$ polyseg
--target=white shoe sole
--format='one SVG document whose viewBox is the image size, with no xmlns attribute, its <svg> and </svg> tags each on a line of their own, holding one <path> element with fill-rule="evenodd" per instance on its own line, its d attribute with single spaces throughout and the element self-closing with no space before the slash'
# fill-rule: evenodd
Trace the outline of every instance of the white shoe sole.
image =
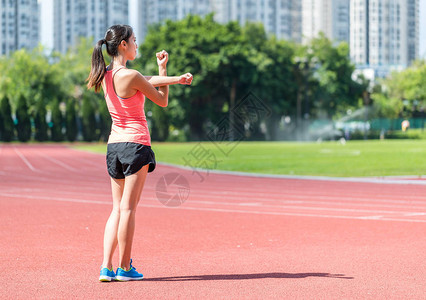
<svg viewBox="0 0 426 300">
<path fill-rule="evenodd" d="M 115 278 L 113 277 L 108 276 L 104 275 L 102 275 L 99 277 L 99 281 L 105 282 L 109 282 L 113 280 L 115 280 Z"/>
<path fill-rule="evenodd" d="M 116 276 L 116 280 L 121 281 L 136 281 L 141 280 L 144 278 L 142 277 L 135 277 L 137 278 L 132 277 L 118 276 Z"/>
</svg>

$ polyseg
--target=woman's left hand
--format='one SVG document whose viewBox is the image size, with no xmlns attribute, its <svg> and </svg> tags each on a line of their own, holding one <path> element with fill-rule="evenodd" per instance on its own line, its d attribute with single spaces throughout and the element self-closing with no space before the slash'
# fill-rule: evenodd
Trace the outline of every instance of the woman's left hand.
<svg viewBox="0 0 426 300">
<path fill-rule="evenodd" d="M 191 73 L 187 73 L 182 75 L 181 75 L 179 79 L 179 84 L 189 85 L 191 84 L 193 79 L 193 75 Z"/>
<path fill-rule="evenodd" d="M 158 66 L 166 67 L 166 65 L 168 61 L 168 54 L 165 50 L 161 50 L 163 51 L 156 53 L 157 61 Z"/>
</svg>

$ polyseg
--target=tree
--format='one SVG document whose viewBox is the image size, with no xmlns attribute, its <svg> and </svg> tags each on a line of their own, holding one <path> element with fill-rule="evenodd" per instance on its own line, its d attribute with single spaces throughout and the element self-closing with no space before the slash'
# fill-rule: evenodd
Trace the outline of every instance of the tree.
<svg viewBox="0 0 426 300">
<path fill-rule="evenodd" d="M 403 107 L 402 102 L 400 99 L 394 98 L 388 98 L 384 94 L 376 93 L 372 95 L 373 105 L 375 112 L 376 117 L 393 119 L 398 118 L 398 117 L 402 111 Z"/>
<path fill-rule="evenodd" d="M 67 100 L 66 109 L 66 120 L 65 124 L 66 130 L 66 136 L 67 140 L 72 142 L 76 140 L 77 136 L 77 125 L 76 116 L 75 103 L 74 99 L 70 98 Z"/>
<path fill-rule="evenodd" d="M 13 140 L 14 136 L 14 125 L 11 113 L 11 109 L 10 102 L 7 96 L 3 96 L 0 101 L 0 134 L 1 140 L 5 142 L 9 142 Z"/>
<path fill-rule="evenodd" d="M 99 115 L 99 120 L 98 125 L 99 123 L 100 140 L 107 142 L 108 140 L 111 128 L 112 121 L 105 101 L 101 101 L 99 104 L 99 111 L 98 109 Z"/>
<path fill-rule="evenodd" d="M 18 139 L 22 142 L 27 142 L 31 137 L 31 125 L 27 102 L 25 96 L 21 94 L 18 98 L 16 112 L 17 125 L 16 126 Z"/>
<path fill-rule="evenodd" d="M 232 116 L 232 108 L 236 101 L 246 95 L 254 83 L 258 71 L 271 61 L 250 45 L 246 37 L 242 33 L 241 27 L 236 21 L 223 25 L 214 21 L 213 15 L 209 15 L 204 18 L 197 16 L 189 15 L 184 19 L 177 22 L 167 21 L 164 25 L 152 27 L 145 39 L 143 47 L 144 55 L 137 59 L 134 65 L 148 75 L 155 74 L 157 70 L 154 53 L 162 49 L 169 50 L 170 60 L 168 67 L 168 74 L 176 75 L 188 72 L 194 74 L 194 80 L 191 87 L 179 86 L 170 86 L 169 102 L 175 109 L 168 108 L 152 114 L 152 133 L 161 133 L 163 139 L 165 127 L 164 119 L 169 120 L 170 127 L 183 129 L 187 123 L 189 127 L 189 136 L 193 139 L 205 139 L 209 123 L 215 124 L 228 115 Z M 147 102 L 145 110 L 154 112 L 152 103 Z M 162 125 L 162 130 L 156 127 Z"/>
<path fill-rule="evenodd" d="M 394 71 L 386 78 L 381 80 L 374 88 L 371 93 L 372 106 L 374 109 L 374 113 L 376 117 L 394 119 L 399 117 L 406 118 L 414 117 L 415 118 L 423 118 L 426 104 L 426 61 L 415 61 L 411 67 L 401 71 Z"/>
<path fill-rule="evenodd" d="M 16 110 L 18 98 L 21 94 L 26 98 L 29 111 L 34 111 L 37 104 L 38 99 L 42 99 L 47 102 L 51 99 L 55 98 L 60 98 L 63 92 L 61 80 L 61 73 L 66 73 L 71 71 L 64 69 L 60 70 L 52 67 L 43 51 L 43 48 L 39 47 L 31 51 L 23 49 L 16 51 L 8 58 L 8 62 L 6 68 L 2 68 L 2 72 L 5 79 L 1 85 L 3 90 L 10 96 L 12 101 L 11 105 L 13 111 Z"/>
<path fill-rule="evenodd" d="M 247 110 L 248 106 L 244 102 L 249 93 L 256 89 L 256 86 L 260 84 L 262 76 L 266 69 L 272 62 L 261 50 L 254 47 L 250 42 L 247 35 L 243 34 L 243 31 L 238 22 L 231 22 L 226 25 L 226 40 L 220 50 L 219 55 L 217 69 L 211 66 L 212 71 L 212 75 L 219 75 L 227 88 L 222 91 L 226 94 L 222 96 L 226 101 L 229 108 L 228 115 L 230 127 L 230 134 L 229 139 L 232 140 L 243 138 L 249 138 L 253 136 L 259 140 L 259 130 L 260 120 L 254 120 L 249 111 L 247 115 L 237 108 L 243 106 L 243 110 Z M 264 39 L 263 26 L 258 32 L 262 33 L 258 40 L 261 41 Z M 245 134 L 237 136 L 237 131 Z M 216 89 L 212 85 L 211 90 Z"/>
<path fill-rule="evenodd" d="M 389 89 L 389 96 L 410 101 L 426 101 L 426 61 L 415 61 L 412 66 L 402 71 L 398 72 L 393 72 L 389 77 L 384 83 Z"/>
<path fill-rule="evenodd" d="M 266 125 L 268 129 L 268 139 L 276 140 L 276 131 L 282 116 L 292 116 L 296 114 L 297 84 L 294 74 L 294 67 L 293 58 L 295 55 L 296 47 L 293 43 L 282 40 L 278 40 L 274 37 L 271 37 L 261 45 L 260 49 L 270 61 L 259 74 L 258 82 L 255 86 L 255 92 L 271 110 L 271 114 L 266 120 Z"/>
<path fill-rule="evenodd" d="M 52 101 L 51 108 L 52 121 L 51 134 L 51 139 L 56 142 L 63 141 L 64 137 L 63 132 L 63 117 L 62 113 L 60 109 L 60 105 L 59 100 L 55 99 Z"/>
<path fill-rule="evenodd" d="M 46 113 L 47 113 L 45 105 L 43 99 L 38 99 L 35 110 L 34 114 L 35 140 L 42 142 L 48 140 L 48 136 L 47 129 L 48 128 L 46 120 Z"/>
<path fill-rule="evenodd" d="M 321 33 L 319 37 L 312 40 L 305 50 L 305 55 L 310 61 L 314 60 L 311 69 L 311 77 L 308 84 L 312 87 L 311 96 L 314 101 L 311 106 L 312 111 L 314 115 L 325 115 L 330 119 L 339 112 L 345 112 L 349 106 L 356 106 L 363 92 L 358 83 L 352 80 L 352 74 L 355 68 L 350 60 L 349 53 L 349 47 L 347 43 L 341 41 L 337 46 L 333 46 L 332 42 Z"/>
<path fill-rule="evenodd" d="M 383 113 L 385 111 L 391 114 L 407 118 L 422 114 L 419 111 L 423 111 L 426 105 L 426 61 L 415 61 L 411 67 L 399 72 L 393 71 L 389 77 L 383 80 L 382 84 L 383 88 L 372 95 L 375 107 Z"/>
<path fill-rule="evenodd" d="M 82 119 L 82 129 L 83 137 L 84 141 L 88 141 L 88 142 L 96 140 L 97 133 L 96 132 L 97 125 L 96 123 L 95 110 L 90 97 L 88 97 L 88 93 L 84 93 L 86 94 L 83 94 L 82 105 L 82 109 L 81 107 L 82 113 L 81 117 Z"/>
<path fill-rule="evenodd" d="M 152 107 L 152 113 L 155 117 L 152 124 L 151 125 L 151 138 L 158 141 L 166 141 L 169 135 L 169 130 L 170 122 L 168 116 L 167 109 L 165 109 L 156 105 Z"/>
</svg>

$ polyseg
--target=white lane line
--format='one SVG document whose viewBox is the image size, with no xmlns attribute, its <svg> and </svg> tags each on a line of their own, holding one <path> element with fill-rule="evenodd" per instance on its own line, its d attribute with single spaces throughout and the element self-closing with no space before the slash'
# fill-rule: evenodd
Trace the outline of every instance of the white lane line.
<svg viewBox="0 0 426 300">
<path fill-rule="evenodd" d="M 73 188 L 68 186 L 67 188 L 58 188 L 60 194 L 78 198 L 84 194 L 85 197 L 93 198 L 98 197 L 107 198 L 112 199 L 111 193 L 105 193 L 91 192 L 96 190 L 91 190 L 93 191 L 87 192 L 85 188 L 84 192 L 81 191 L 81 187 L 82 186 L 78 185 L 78 189 Z M 24 196 L 27 195 L 33 196 L 41 193 L 41 195 L 46 194 L 46 189 L 38 188 L 11 188 L 7 187 L 1 192 L 9 194 L 16 194 Z M 0 190 L 2 187 L 0 184 Z"/>
<path fill-rule="evenodd" d="M 289 205 L 261 205 L 261 207 L 270 208 L 290 209 L 303 210 L 307 210 L 330 211 L 347 212 L 370 213 L 393 214 L 397 213 L 398 214 L 410 214 L 414 212 L 401 211 L 399 210 L 395 211 L 373 210 L 369 210 L 349 208 L 342 208 L 320 207 L 303 206 Z M 211 205 L 223 205 L 250 206 L 254 205 L 248 205 L 245 203 L 230 203 L 224 202 L 202 201 L 191 202 L 196 203 Z"/>
<path fill-rule="evenodd" d="M 426 220 L 411 219 L 413 220 L 407 219 L 391 218 L 383 217 L 385 218 L 377 219 L 379 221 L 390 221 L 407 222 L 424 223 L 426 223 Z"/>
<path fill-rule="evenodd" d="M 371 204 L 371 199 L 358 198 L 352 197 L 348 197 L 346 196 L 343 198 L 339 196 L 316 196 L 312 195 L 316 198 L 314 199 L 331 200 L 348 201 L 352 200 L 354 201 L 365 202 L 369 201 Z M 423 197 L 418 197 L 414 196 L 407 200 L 396 200 L 378 199 L 374 198 L 373 202 L 381 202 L 390 203 L 407 204 L 411 205 L 414 204 L 423 204 L 424 202 L 413 201 L 414 197 L 415 198 L 423 199 Z M 295 198 L 303 200 L 307 199 L 306 195 L 285 194 L 284 196 L 287 198 Z M 228 196 L 227 197 L 232 199 L 233 198 L 237 200 L 242 196 L 239 195 L 236 197 L 231 195 L 233 194 L 237 195 L 237 192 L 227 192 Z M 261 202 L 267 202 L 270 200 L 256 199 L 252 199 Z M 260 196 L 264 195 L 262 196 L 271 197 L 263 193 L 257 193 Z M 365 206 L 369 206 L 366 202 L 358 205 Z M 255 195 L 255 191 L 251 193 L 246 195 Z M 204 191 L 202 196 L 201 194 L 200 197 L 206 197 Z M 210 192 L 208 198 L 212 197 Z M 283 201 L 278 199 L 275 201 Z M 52 179 L 45 179 L 49 181 Z M 223 191 L 222 193 L 217 193 L 223 195 Z M 215 193 L 213 190 L 211 193 Z M 93 176 L 90 177 L 93 179 Z M 276 193 L 273 194 L 277 195 Z"/>
<path fill-rule="evenodd" d="M 33 166 L 25 157 L 15 146 L 14 148 L 13 146 L 14 150 L 17 154 L 31 170 L 35 172 L 41 172 L 33 167 Z"/>
<path fill-rule="evenodd" d="M 309 217 L 330 218 L 344 219 L 359 220 L 368 220 L 387 221 L 410 222 L 422 223 L 426 223 L 426 220 L 409 219 L 389 218 L 370 219 L 365 217 L 350 216 L 328 215 L 310 214 L 294 213 L 272 212 L 253 211 L 249 211 L 229 209 L 203 208 L 185 206 L 181 206 L 177 208 L 168 208 L 171 209 L 182 209 L 187 210 L 208 211 L 223 212 L 244 213 L 253 214 L 268 215 L 291 216 Z M 138 204 L 141 206 L 147 207 L 158 208 L 162 206 L 147 205 L 145 204 Z"/>
<path fill-rule="evenodd" d="M 198 205 L 211 205 L 214 207 L 222 206 L 245 207 L 253 207 L 264 208 L 274 210 L 305 210 L 328 211 L 349 212 L 379 214 L 388 214 L 392 215 L 394 214 L 406 216 L 417 216 L 426 215 L 426 212 L 406 211 L 401 211 L 400 207 L 391 207 L 397 210 L 374 210 L 351 208 L 342 208 L 328 207 L 306 206 L 303 204 L 314 204 L 333 205 L 333 203 L 314 203 L 306 201 L 289 201 L 281 202 L 277 205 L 269 205 L 261 203 L 235 202 L 211 201 L 191 201 L 187 200 L 187 204 Z M 43 189 L 23 189 L 15 188 L 11 189 L 9 188 L 5 191 L 9 195 L 14 193 L 21 194 L 24 192 L 31 194 L 39 192 L 45 193 Z M 108 193 L 99 193 L 85 193 L 85 197 L 100 197 L 109 199 L 112 196 Z M 73 196 L 77 197 L 81 196 L 81 192 L 77 192 L 64 190 L 60 193 L 63 195 Z M 141 199 L 150 200 L 155 203 L 158 199 L 150 193 L 152 195 L 146 194 Z M 426 206 L 424 207 L 404 207 L 405 209 L 418 210 L 425 210 Z M 300 204 L 297 206 L 293 206 L 295 204 Z M 293 205 L 286 205 L 288 204 L 293 204 Z"/>
<path fill-rule="evenodd" d="M 191 184 L 191 188 L 195 190 L 202 189 L 204 191 L 216 193 L 225 196 L 236 194 L 239 195 L 273 196 L 282 194 L 283 192 L 290 195 L 303 189 L 304 189 L 304 195 L 335 197 L 339 197 L 342 195 L 350 196 L 347 187 L 342 189 L 343 185 L 338 187 L 332 186 L 333 194 L 329 194 L 327 186 L 324 186 L 313 188 L 307 183 L 292 187 L 287 186 L 290 182 L 286 180 L 282 180 L 278 186 L 267 181 L 261 180 L 262 186 L 258 187 L 251 182 L 243 182 L 245 186 L 236 186 L 229 183 L 237 182 L 237 180 L 233 181 L 228 180 L 225 184 L 218 181 L 211 184 L 209 183 L 204 184 L 200 183 Z M 356 195 L 351 195 L 356 198 L 373 195 L 378 199 L 387 198 L 391 195 L 395 195 L 393 191 L 375 187 L 374 189 L 369 189 L 365 192 L 360 190 L 355 191 Z M 424 197 L 420 191 L 424 191 L 424 187 L 414 187 L 419 190 L 419 197 Z M 217 189 L 218 184 L 219 185 L 227 187 L 232 187 L 232 190 L 226 189 Z M 409 191 L 413 190 L 413 188 L 409 186 Z M 311 188 L 306 189 L 307 185 Z M 404 195 L 403 191 L 399 192 Z M 236 180 L 239 177 L 235 177 Z"/>
<path fill-rule="evenodd" d="M 220 195 L 224 197 L 231 197 L 234 195 L 241 197 L 245 196 L 246 197 L 254 196 L 271 198 L 272 197 L 278 197 L 284 195 L 288 196 L 305 197 L 315 197 L 316 199 L 320 199 L 325 196 L 327 199 L 334 198 L 338 199 L 344 196 L 346 199 L 361 200 L 367 197 L 367 199 L 373 195 L 378 201 L 383 200 L 388 201 L 389 196 L 395 196 L 394 193 L 389 193 L 389 195 L 379 195 L 373 192 L 364 194 L 357 192 L 356 196 L 351 196 L 347 195 L 347 191 L 339 191 L 332 194 L 334 195 L 326 194 L 321 196 L 321 191 L 315 190 L 311 191 L 303 190 L 303 195 L 300 195 L 300 191 L 303 187 L 296 189 L 291 190 L 287 189 L 283 189 L 282 191 L 269 191 L 268 193 L 260 192 L 256 189 L 250 190 L 249 187 L 240 188 L 236 187 L 232 190 L 226 190 L 218 191 L 216 186 L 204 188 L 201 193 L 206 194 L 215 194 Z M 411 195 L 410 198 L 414 199 L 414 198 L 423 200 L 426 198 L 424 195 L 420 196 Z M 192 187 L 193 192 L 198 192 L 197 186 Z M 401 198 L 405 196 L 402 192 Z"/>
<path fill-rule="evenodd" d="M 384 216 L 380 215 L 376 216 L 366 216 L 358 217 L 359 219 L 374 220 L 379 220 L 384 218 Z"/>
<path fill-rule="evenodd" d="M 18 178 L 16 179 L 20 181 L 24 179 L 32 181 L 47 182 L 54 184 L 61 184 L 70 185 L 70 179 L 60 179 L 67 175 L 66 173 L 58 174 L 59 173 L 51 174 L 47 174 L 43 176 L 37 175 L 31 176 L 33 175 L 22 174 L 18 174 L 8 173 L 8 179 Z M 98 176 L 87 176 L 87 178 L 82 177 L 77 179 L 78 180 L 73 179 L 72 181 L 74 185 L 89 184 L 92 186 L 102 184 L 96 179 L 98 178 L 104 180 L 109 184 L 109 177 L 100 175 Z M 89 180 L 94 179 L 96 180 Z M 40 172 L 42 171 L 37 171 Z"/>
<path fill-rule="evenodd" d="M 253 210 L 247 211 L 248 210 L 226 209 L 212 208 L 192 207 L 183 205 L 179 207 L 174 208 L 170 207 L 166 207 L 159 204 L 155 205 L 146 204 L 141 201 L 138 206 L 153 208 L 174 209 L 220 212 L 243 213 L 263 215 L 293 216 L 306 217 L 333 218 L 341 219 L 362 220 L 389 221 L 407 222 L 426 223 L 426 220 L 411 219 L 395 218 L 387 218 L 380 216 L 370 216 L 372 217 L 364 216 L 353 216 L 312 214 L 298 213 L 280 212 L 258 211 Z M 76 199 L 57 197 L 35 196 L 26 195 L 22 196 L 14 194 L 0 193 L 1 196 L 42 200 L 46 200 L 64 202 L 80 203 L 89 204 L 95 204 L 112 205 L 111 202 L 91 200 L 80 199 Z"/>
<path fill-rule="evenodd" d="M 324 181 L 345 182 L 365 183 L 380 184 L 389 184 L 412 185 L 426 185 L 426 180 L 399 180 L 385 179 L 366 177 L 333 177 L 321 176 L 289 175 L 264 174 L 260 173 L 254 173 L 234 171 L 214 170 L 209 169 L 197 168 L 200 172 L 206 172 L 221 175 L 230 175 L 246 177 L 263 178 L 287 179 L 302 180 Z M 193 171 L 194 170 L 190 167 L 169 163 L 157 162 L 157 164 L 189 171 Z M 414 176 L 412 177 L 416 178 L 419 176 Z"/>
<path fill-rule="evenodd" d="M 421 216 L 426 215 L 426 213 L 424 212 L 411 212 L 413 213 L 408 213 L 402 214 L 405 216 Z"/>
<path fill-rule="evenodd" d="M 55 163 L 60 166 L 70 171 L 77 172 L 78 172 L 78 170 L 62 162 L 47 155 L 42 153 L 39 153 L 39 155 L 52 162 Z"/>
<path fill-rule="evenodd" d="M 357 205 L 367 205 L 367 206 L 371 203 L 400 204 L 404 205 L 417 204 L 425 204 L 425 196 L 420 198 L 424 201 L 405 200 L 378 199 L 370 197 L 366 198 L 355 198 L 348 196 L 329 196 L 331 197 L 323 196 L 308 196 L 301 194 L 288 194 L 284 193 L 281 195 L 281 199 L 272 199 L 265 193 L 263 198 L 254 198 L 247 196 L 242 195 L 240 196 L 236 195 L 232 196 L 225 196 L 212 192 L 212 193 L 205 191 L 206 192 L 196 191 L 191 190 L 191 197 L 206 198 L 210 199 L 211 198 L 221 199 L 225 198 L 238 200 L 242 198 L 249 200 L 257 201 L 262 202 L 275 202 L 286 201 L 290 199 L 294 201 L 300 200 L 303 201 L 310 201 L 313 203 L 319 203 L 321 202 L 312 201 L 311 199 L 323 200 L 327 200 L 331 201 L 336 200 L 335 204 L 337 204 L 348 201 L 355 201 Z M 361 203 L 366 202 L 368 203 Z"/>
<path fill-rule="evenodd" d="M 98 204 L 103 204 L 112 205 L 112 201 L 110 202 L 93 200 L 81 199 L 66 198 L 60 197 L 39 196 L 27 195 L 20 195 L 4 193 L 0 193 L 0 196 L 16 198 L 34 199 L 39 200 L 46 200 L 64 202 L 80 203 L 84 203 L 89 204 L 89 203 Z"/>
<path fill-rule="evenodd" d="M 210 194 L 213 193 L 225 196 L 231 196 L 235 194 L 239 196 L 251 196 L 270 197 L 279 196 L 283 194 L 288 195 L 294 195 L 295 192 L 300 197 L 299 189 L 304 189 L 303 196 L 310 196 L 318 198 L 325 197 L 330 198 L 332 197 L 339 198 L 343 195 L 347 198 L 352 198 L 355 200 L 373 196 L 379 201 L 383 199 L 387 200 L 391 196 L 395 196 L 393 191 L 373 190 L 369 193 L 364 193 L 358 190 L 357 190 L 355 195 L 348 195 L 347 189 L 337 189 L 333 186 L 333 194 L 326 193 L 322 192 L 326 189 L 308 189 L 304 188 L 305 184 L 300 186 L 297 188 L 288 188 L 284 186 L 281 186 L 281 192 L 275 185 L 271 186 L 267 181 L 266 186 L 264 182 L 261 188 L 257 188 L 251 183 L 244 183 L 245 186 L 233 186 L 229 185 L 229 179 L 226 187 L 232 187 L 232 191 L 223 189 L 218 191 L 217 186 L 224 186 L 219 182 L 214 182 L 214 184 L 206 184 L 202 188 L 200 184 L 191 185 L 191 189 L 195 192 L 202 189 L 201 193 L 206 193 Z M 422 192 L 423 188 L 424 187 L 418 186 L 419 191 L 418 195 L 414 195 L 410 198 L 418 198 L 422 200 L 425 198 Z M 289 181 L 283 180 L 281 185 L 287 185 Z M 402 199 L 404 196 L 404 192 L 400 192 Z M 267 193 L 261 191 L 268 190 L 273 189 Z M 236 177 L 234 182 L 238 182 Z M 387 194 L 382 194 L 384 192 Z"/>
<path fill-rule="evenodd" d="M 284 208 L 295 209 L 304 208 L 314 210 L 327 210 L 363 212 L 388 213 L 396 213 L 409 214 L 413 213 L 421 215 L 426 213 L 409 211 L 401 211 L 401 209 L 420 210 L 426 210 L 426 203 L 422 206 L 407 205 L 405 202 L 403 205 L 393 205 L 366 203 L 368 204 L 348 202 L 336 202 L 314 201 L 295 200 L 285 199 L 272 201 L 263 199 L 246 199 L 242 202 L 243 199 L 234 198 L 239 201 L 231 202 L 222 201 L 223 197 L 212 196 L 206 197 L 203 195 L 191 195 L 194 196 L 187 200 L 194 204 L 240 206 L 255 206 L 269 208 Z M 45 189 L 35 188 L 24 188 L 8 186 L 7 190 L 10 194 L 14 192 L 19 193 L 25 192 L 32 193 L 40 192 L 44 193 Z M 92 196 L 96 197 L 102 195 L 97 192 L 100 189 L 90 186 L 84 187 L 96 193 L 85 193 L 86 196 Z M 350 208 L 354 206 L 357 207 L 382 208 L 398 209 L 391 211 L 375 210 L 356 208 Z M 81 191 L 65 191 L 65 188 L 62 194 L 74 195 L 78 196 L 81 195 Z M 338 206 L 331 208 L 326 208 L 315 206 L 305 206 L 307 204 L 329 206 Z M 201 198 L 216 199 L 219 201 L 208 201 L 198 200 Z M 154 191 L 147 188 L 145 191 L 145 196 L 148 192 L 153 195 Z M 287 204 L 298 204 L 303 206 L 290 206 Z M 110 194 L 101 194 L 105 197 L 110 197 Z M 247 202 L 247 200 L 252 200 L 252 202 Z M 191 200 L 195 197 L 197 200 Z M 276 203 L 274 204 L 266 204 L 268 203 Z"/>
<path fill-rule="evenodd" d="M 426 180 L 423 181 L 419 180 L 399 180 L 398 178 L 424 178 L 425 175 L 420 176 L 416 175 L 410 176 L 397 176 L 398 179 L 392 179 L 396 176 L 360 177 L 331 177 L 323 176 L 287 175 L 267 174 L 220 170 L 213 170 L 198 168 L 202 171 L 220 175 L 231 175 L 243 177 L 262 178 L 288 179 L 295 180 L 307 180 L 322 181 L 347 182 L 362 183 L 385 184 L 415 185 L 426 185 Z M 189 167 L 183 166 L 181 165 L 157 161 L 157 167 L 165 166 L 166 167 L 189 171 L 194 171 Z M 86 150 L 82 150 L 69 147 L 70 150 L 80 152 L 89 153 L 97 156 L 106 154 L 94 152 Z"/>
</svg>

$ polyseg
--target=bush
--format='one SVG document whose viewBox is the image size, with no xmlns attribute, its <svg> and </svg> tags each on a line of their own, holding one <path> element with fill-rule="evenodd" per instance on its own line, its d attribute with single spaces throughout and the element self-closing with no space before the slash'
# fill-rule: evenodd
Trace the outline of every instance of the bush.
<svg viewBox="0 0 426 300">
<path fill-rule="evenodd" d="M 366 139 L 370 140 L 373 139 L 380 139 L 382 133 L 384 139 L 422 139 L 423 137 L 420 131 L 418 130 L 414 131 L 414 130 L 403 132 L 399 130 L 382 132 L 378 130 L 369 130 L 366 135 Z M 357 131 L 350 134 L 350 140 L 360 140 L 364 139 L 364 132 L 360 131 Z"/>
<path fill-rule="evenodd" d="M 43 100 L 41 99 L 40 98 L 38 102 L 37 102 L 35 111 L 34 116 L 35 136 L 35 140 L 42 142 L 42 141 L 46 141 L 48 138 L 46 116 L 46 108 Z"/>
<path fill-rule="evenodd" d="M 104 141 L 104 142 L 108 141 L 109 136 L 111 128 L 112 122 L 107 106 L 105 101 L 101 101 L 100 103 L 99 110 L 99 122 L 100 140 Z"/>
<path fill-rule="evenodd" d="M 14 125 L 11 113 L 11 109 L 10 102 L 8 98 L 9 97 L 4 96 L 0 101 L 0 136 L 1 140 L 5 142 L 8 142 L 12 141 L 15 135 L 14 130 Z"/>
<path fill-rule="evenodd" d="M 385 134 L 385 138 L 388 139 L 421 139 L 421 136 L 419 132 L 409 130 L 405 132 L 401 131 L 390 131 Z"/>
<path fill-rule="evenodd" d="M 76 116 L 75 101 L 72 99 L 68 99 L 66 106 L 66 120 L 65 124 L 66 130 L 66 136 L 67 140 L 72 142 L 76 140 L 77 136 L 77 125 Z"/>
<path fill-rule="evenodd" d="M 51 137 L 52 141 L 58 142 L 64 140 L 64 136 L 62 131 L 63 127 L 63 116 L 59 106 L 59 100 L 55 99 L 52 103 L 52 109 L 51 107 L 52 113 L 52 118 Z"/>
<path fill-rule="evenodd" d="M 169 123 L 170 121 L 166 110 L 168 109 L 155 105 L 152 108 L 152 123 L 150 127 L 151 131 L 151 139 L 157 141 L 165 141 L 168 139 L 169 135 Z"/>
<path fill-rule="evenodd" d="M 180 129 L 180 130 L 171 125 L 170 125 L 169 129 L 169 133 L 168 137 L 166 141 L 169 142 L 186 142 L 187 140 L 186 136 L 185 131 L 184 129 Z"/>
<path fill-rule="evenodd" d="M 16 125 L 18 140 L 22 142 L 26 142 L 30 140 L 31 136 L 31 124 L 30 117 L 28 111 L 28 107 L 27 102 L 24 96 L 21 94 L 18 98 L 16 113 L 17 125 Z"/>
<path fill-rule="evenodd" d="M 82 107 L 82 129 L 83 137 L 84 141 L 88 141 L 88 142 L 96 140 L 96 129 L 97 127 L 95 114 L 95 110 L 90 98 L 86 96 L 84 98 L 83 96 Z"/>
</svg>

